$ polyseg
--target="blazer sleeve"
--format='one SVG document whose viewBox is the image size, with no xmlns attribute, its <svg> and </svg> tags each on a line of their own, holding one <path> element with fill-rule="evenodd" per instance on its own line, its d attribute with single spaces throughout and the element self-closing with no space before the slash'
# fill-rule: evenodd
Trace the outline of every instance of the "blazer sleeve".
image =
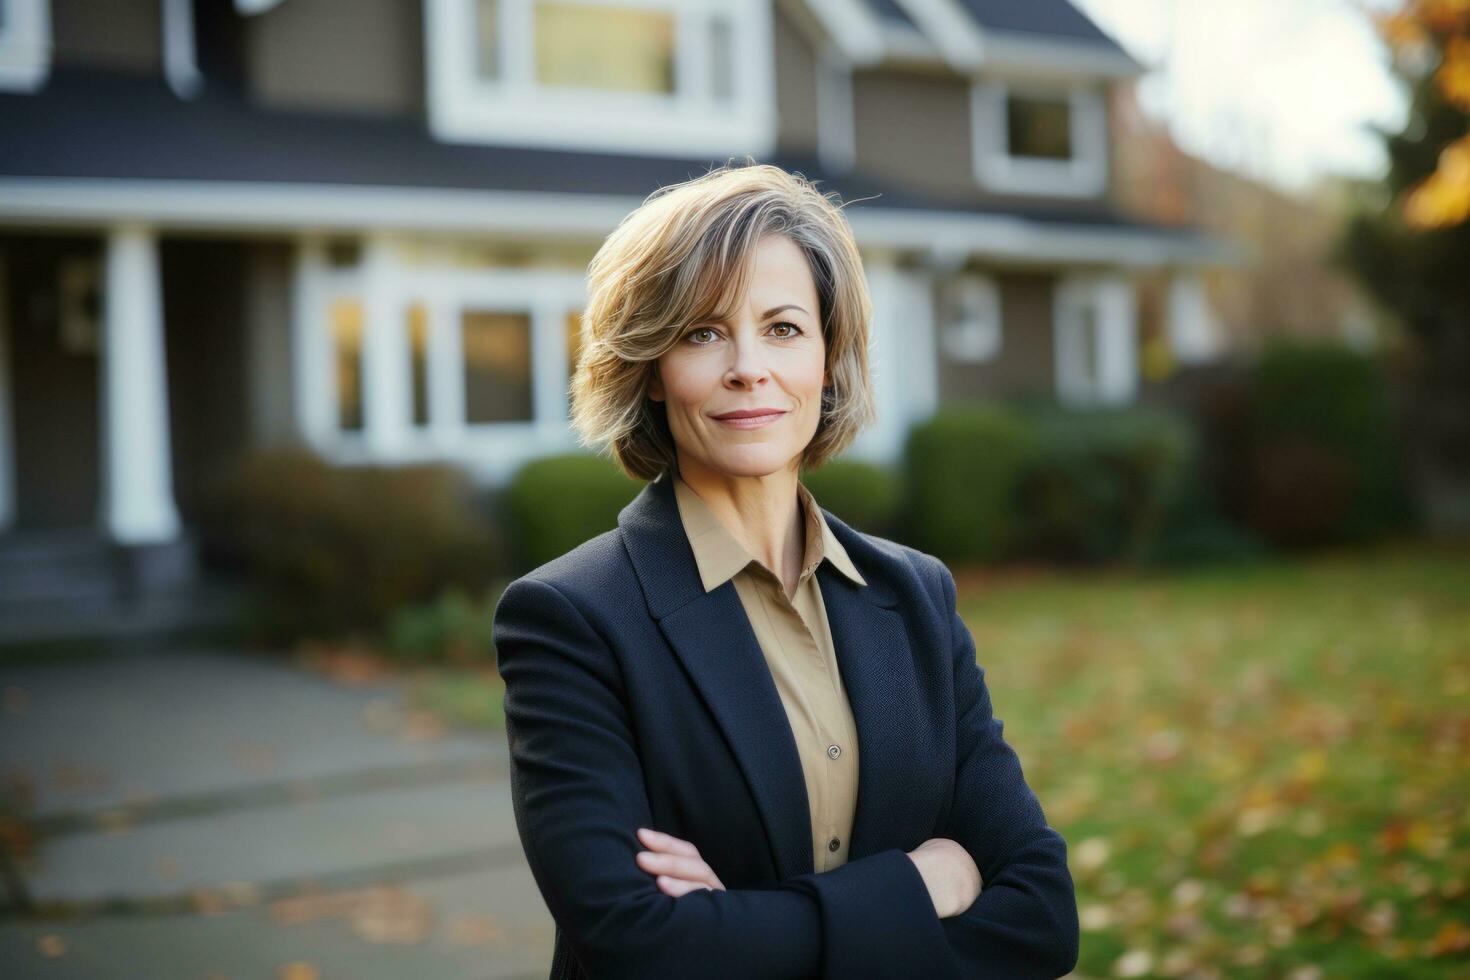
<svg viewBox="0 0 1470 980">
<path fill-rule="evenodd" d="M 983 878 L 981 894 L 965 913 L 941 921 L 963 976 L 1052 980 L 1074 970 L 1079 956 L 1079 928 L 1074 885 L 1067 866 L 1065 840 L 1047 824 L 1038 800 L 1024 780 L 1018 755 L 1002 738 L 1003 722 L 993 716 L 992 704 L 971 633 L 958 614 L 954 578 L 942 561 L 932 559 L 939 567 L 944 605 L 951 625 L 957 740 L 956 782 L 953 803 L 941 835 L 962 843 L 974 860 Z"/>
<path fill-rule="evenodd" d="M 515 819 L 530 869 L 548 907 L 578 959 L 595 978 L 667 977 L 691 973 L 707 978 L 846 978 L 911 976 L 956 977 L 948 941 L 920 873 L 904 850 L 890 849 L 849 862 L 831 871 L 794 876 L 772 889 L 699 890 L 676 898 L 660 892 L 653 877 L 636 864 L 638 826 L 654 826 L 620 671 L 609 645 L 558 586 L 524 577 L 510 584 L 496 606 L 493 633 L 502 678 Z"/>
</svg>

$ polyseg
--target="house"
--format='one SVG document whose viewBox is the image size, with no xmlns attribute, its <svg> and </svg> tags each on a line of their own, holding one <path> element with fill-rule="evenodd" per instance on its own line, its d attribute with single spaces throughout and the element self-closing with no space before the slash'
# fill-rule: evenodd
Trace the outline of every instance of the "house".
<svg viewBox="0 0 1470 980">
<path fill-rule="evenodd" d="M 1139 390 L 1135 276 L 1167 278 L 1169 335 L 1180 357 L 1209 357 L 1213 342 L 1199 273 L 1226 253 L 1191 229 L 1137 222 L 1119 212 L 1109 93 L 1143 68 L 1065 0 L 191 0 L 0 0 L 0 523 L 12 543 L 45 534 L 100 540 L 154 568 L 171 568 L 206 479 L 220 462 L 249 447 L 302 441 L 338 461 L 453 459 L 493 486 L 533 456 L 576 448 L 567 424 L 567 380 L 576 350 L 585 265 L 605 235 L 652 190 L 746 155 L 799 171 L 841 195 L 863 252 L 875 304 L 873 369 L 881 419 L 851 450 L 857 458 L 893 460 L 909 425 L 951 400 L 1035 389 L 1080 404 L 1129 403 Z"/>
</svg>

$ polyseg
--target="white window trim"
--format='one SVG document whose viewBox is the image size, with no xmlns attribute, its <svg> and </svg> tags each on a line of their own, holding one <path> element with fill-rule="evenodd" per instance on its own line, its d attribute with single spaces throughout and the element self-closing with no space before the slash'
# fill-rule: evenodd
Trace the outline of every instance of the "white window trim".
<svg viewBox="0 0 1470 980">
<path fill-rule="evenodd" d="M 974 79 L 971 85 L 972 156 L 975 176 L 981 187 L 993 191 L 1083 198 L 1100 196 L 1107 189 L 1108 169 L 1107 119 L 1103 97 L 1095 87 L 1085 84 L 1059 85 L 1036 81 Z M 1047 97 L 1066 96 L 1070 104 L 1070 135 L 1073 157 L 1069 160 L 1013 156 L 1009 153 L 1007 107 L 1010 93 Z"/>
<path fill-rule="evenodd" d="M 983 363 L 993 360 L 1000 355 L 1003 344 L 1003 324 L 999 286 L 993 276 L 974 271 L 962 273 L 941 283 L 938 307 L 938 329 L 940 345 L 947 359 L 955 363 Z M 949 317 L 956 305 L 974 304 L 980 312 L 979 319 L 966 324 L 957 323 Z M 959 334 L 962 329 L 968 336 Z"/>
<path fill-rule="evenodd" d="M 552 451 L 572 451 L 576 444 L 569 428 L 567 315 L 586 306 L 585 273 L 558 267 L 505 268 L 457 267 L 448 254 L 453 243 L 411 242 L 422 261 L 405 262 L 396 245 L 410 240 L 367 235 L 361 267 L 336 269 L 323 265 L 320 246 L 299 250 L 296 274 L 301 301 L 297 307 L 297 370 L 298 414 L 302 434 L 325 458 L 343 463 L 451 460 L 488 482 L 503 482 L 524 462 Z M 470 424 L 465 417 L 461 312 L 469 307 L 529 312 L 531 325 L 532 417 L 528 420 Z M 331 348 L 329 311 L 334 300 L 348 297 L 362 301 L 364 314 L 363 431 L 343 431 L 338 424 L 335 355 Z M 412 418 L 412 358 L 405 317 L 409 306 L 422 301 L 428 317 L 427 386 L 427 425 L 416 426 Z"/>
<path fill-rule="evenodd" d="M 1137 388 L 1138 369 L 1136 300 L 1133 285 L 1126 277 L 1116 273 L 1074 273 L 1059 277 L 1054 291 L 1053 314 L 1056 389 L 1059 401 L 1078 406 L 1126 404 L 1134 398 Z M 1087 352 L 1080 333 L 1088 323 L 1078 314 L 1088 305 L 1096 309 L 1094 345 L 1098 361 L 1091 371 L 1084 361 Z"/>
<path fill-rule="evenodd" d="M 31 92 L 38 91 L 48 78 L 51 61 L 51 45 L 50 8 L 48 0 L 0 0 L 0 5 L 5 8 L 4 26 L 0 28 L 0 90 Z"/>
<path fill-rule="evenodd" d="M 502 82 L 479 79 L 475 67 L 474 0 L 425 0 L 425 36 L 430 130 L 443 141 L 556 147 L 680 156 L 770 155 L 775 150 L 776 130 L 772 12 L 768 0 L 578 0 L 584 2 L 671 10 L 676 16 L 676 75 L 691 79 L 690 87 L 670 95 L 587 91 L 561 91 L 538 87 L 534 81 L 532 29 L 534 0 L 500 0 Z M 733 100 L 728 107 L 712 101 L 705 72 L 708 14 L 728 15 L 732 29 Z"/>
<path fill-rule="evenodd" d="M 833 45 L 823 45 L 818 50 L 815 61 L 816 81 L 818 158 L 830 173 L 848 173 L 856 166 L 856 142 L 852 62 Z"/>
</svg>

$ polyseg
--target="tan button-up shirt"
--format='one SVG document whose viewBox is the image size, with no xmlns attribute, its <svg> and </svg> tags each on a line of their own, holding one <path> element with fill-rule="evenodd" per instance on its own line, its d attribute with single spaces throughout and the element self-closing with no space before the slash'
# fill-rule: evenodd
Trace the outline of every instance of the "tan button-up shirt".
<svg viewBox="0 0 1470 980">
<path fill-rule="evenodd" d="M 706 593 L 732 579 L 772 675 L 795 739 L 805 777 L 813 843 L 814 871 L 823 872 L 846 863 L 858 788 L 858 743 L 856 727 L 840 674 L 816 571 L 824 557 L 856 584 L 867 585 L 826 523 L 810 491 L 798 482 L 798 495 L 804 519 L 805 546 L 798 586 L 789 600 L 778 576 L 751 555 L 684 480 L 674 476 L 675 495 L 683 525 L 692 548 Z"/>
</svg>

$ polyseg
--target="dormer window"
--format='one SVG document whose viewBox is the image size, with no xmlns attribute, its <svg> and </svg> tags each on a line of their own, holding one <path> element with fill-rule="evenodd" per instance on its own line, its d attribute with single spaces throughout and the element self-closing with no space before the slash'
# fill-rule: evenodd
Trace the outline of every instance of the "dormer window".
<svg viewBox="0 0 1470 980">
<path fill-rule="evenodd" d="M 1041 96 L 1010 92 L 1006 99 L 1007 152 L 1012 157 L 1066 160 L 1073 159 L 1071 132 L 1071 100 L 1061 96 Z"/>
<path fill-rule="evenodd" d="M 1095 197 L 1105 192 L 1107 176 L 1107 143 L 1105 107 L 1098 91 L 1081 83 L 1070 87 L 1030 82 L 976 81 L 972 87 L 972 135 L 976 178 L 981 187 L 994 192 L 1073 197 Z"/>
<path fill-rule="evenodd" d="M 564 147 L 685 156 L 768 154 L 774 150 L 775 125 L 770 11 L 765 3 L 710 0 L 427 0 L 431 124 L 437 137 L 453 141 Z"/>
</svg>

